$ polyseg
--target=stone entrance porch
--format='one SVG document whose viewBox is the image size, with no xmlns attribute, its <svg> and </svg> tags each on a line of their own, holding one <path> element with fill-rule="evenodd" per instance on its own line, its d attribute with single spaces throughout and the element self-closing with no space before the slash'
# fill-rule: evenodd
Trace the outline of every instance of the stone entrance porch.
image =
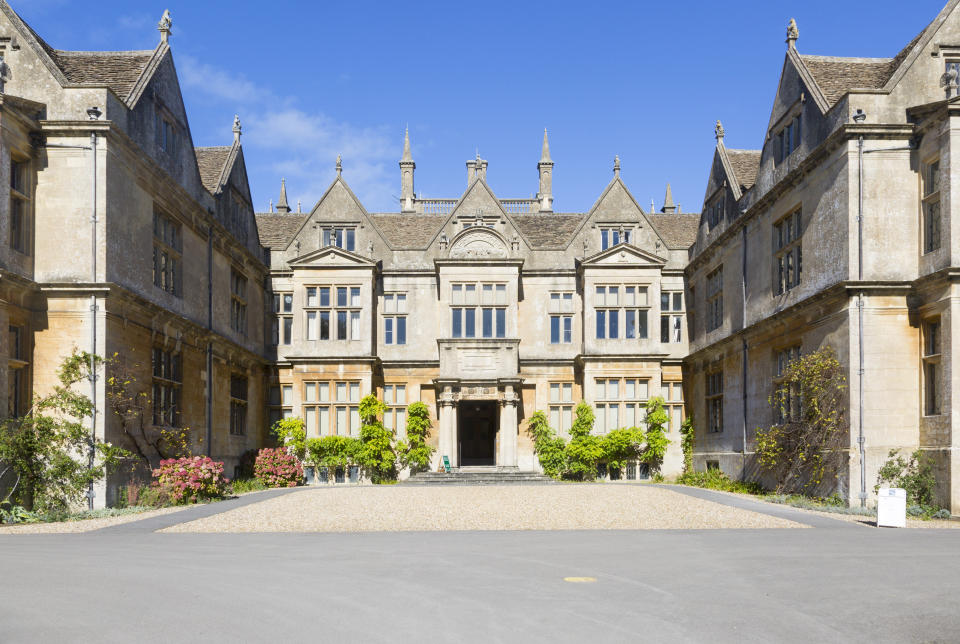
<svg viewBox="0 0 960 644">
<path fill-rule="evenodd" d="M 518 415 L 520 379 L 465 384 L 461 381 L 436 381 L 439 391 L 439 450 L 437 456 L 440 461 L 446 455 L 452 468 L 469 467 L 481 467 L 499 470 L 517 470 Z"/>
</svg>

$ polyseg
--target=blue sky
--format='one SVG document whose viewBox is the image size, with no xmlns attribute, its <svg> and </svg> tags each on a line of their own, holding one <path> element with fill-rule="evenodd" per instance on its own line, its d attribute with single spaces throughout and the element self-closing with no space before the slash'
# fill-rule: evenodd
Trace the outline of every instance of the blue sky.
<svg viewBox="0 0 960 644">
<path fill-rule="evenodd" d="M 795 17 L 800 33 L 797 48 L 804 54 L 892 57 L 942 9 L 945 0 L 903 0 L 706 3 L 481 1 L 477 2 L 350 2 L 274 0 L 270 3 L 166 0 L 166 4 L 126 0 L 79 4 L 68 0 L 12 0 L 13 7 L 54 47 L 62 49 L 152 49 L 159 39 L 155 24 L 166 7 L 174 21 L 172 45 L 196 146 L 229 144 L 233 114 L 239 113 L 244 126 L 244 146 L 255 207 L 262 212 L 278 193 L 281 175 L 286 177 L 290 199 L 310 208 L 333 179 L 336 153 L 343 154 L 344 176 L 370 211 L 397 210 L 403 129 L 409 122 L 418 193 L 433 198 L 459 196 L 466 186 L 465 162 L 478 150 L 489 161 L 488 182 L 500 198 L 526 198 L 537 192 L 537 169 L 543 128 L 548 127 L 555 166 L 554 189 L 556 211 L 588 210 L 610 179 L 614 154 L 620 154 L 625 182 L 645 209 L 654 198 L 659 209 L 668 180 L 684 211 L 699 211 L 714 144 L 714 120 L 723 120 L 728 148 L 757 148 L 761 144 L 784 55 L 786 22 Z"/>
</svg>

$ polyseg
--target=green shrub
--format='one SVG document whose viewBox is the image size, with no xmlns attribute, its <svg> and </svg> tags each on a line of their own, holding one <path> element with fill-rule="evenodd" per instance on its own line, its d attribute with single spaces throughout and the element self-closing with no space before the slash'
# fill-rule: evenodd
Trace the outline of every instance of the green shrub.
<svg viewBox="0 0 960 644">
<path fill-rule="evenodd" d="M 361 447 L 358 453 L 359 463 L 367 473 L 374 483 L 396 480 L 397 476 L 397 457 L 394 447 L 394 434 L 392 430 L 385 428 L 382 422 L 382 417 L 387 406 L 371 393 L 360 400 L 359 411 L 362 423 L 360 434 Z"/>
<path fill-rule="evenodd" d="M 567 463 L 567 475 L 577 480 L 594 480 L 597 475 L 597 465 L 604 456 L 602 439 L 591 434 L 594 425 L 595 417 L 593 409 L 588 403 L 582 401 L 575 407 L 575 418 L 570 431 L 571 439 L 566 447 Z"/>
<path fill-rule="evenodd" d="M 695 428 L 692 416 L 688 416 L 683 422 L 679 431 L 681 435 L 681 448 L 683 456 L 683 473 L 694 472 L 693 461 L 693 455 L 695 444 Z"/>
<path fill-rule="evenodd" d="M 430 460 L 435 448 L 427 444 L 431 426 L 428 405 L 418 401 L 408 406 L 406 417 L 406 439 L 398 442 L 396 449 L 401 466 L 409 468 L 411 474 L 428 470 L 430 465 Z"/>
<path fill-rule="evenodd" d="M 761 494 L 764 490 L 758 483 L 733 481 L 721 469 L 710 469 L 704 472 L 691 471 L 683 473 L 677 480 L 679 484 L 715 490 L 751 494 Z"/>
<path fill-rule="evenodd" d="M 311 438 L 306 441 L 306 447 L 307 457 L 305 462 L 311 466 L 332 468 L 343 467 L 357 463 L 357 454 L 360 449 L 359 441 L 353 438 L 341 436 L 327 436 L 320 438 Z"/>
<path fill-rule="evenodd" d="M 306 432 L 304 422 L 301 418 L 294 417 L 277 420 L 272 427 L 272 432 L 278 439 L 281 446 L 287 447 L 296 458 L 302 462 L 306 459 Z"/>
<path fill-rule="evenodd" d="M 264 490 L 268 488 L 262 482 L 255 478 L 239 478 L 233 480 L 230 484 L 230 490 L 233 495 L 238 495 L 250 492 Z"/>
<path fill-rule="evenodd" d="M 256 477 L 264 486 L 272 488 L 279 487 L 295 487 L 303 481 L 303 468 L 300 460 L 285 447 L 260 449 L 255 461 L 254 472 Z"/>
<path fill-rule="evenodd" d="M 907 492 L 907 504 L 933 509 L 936 488 L 936 479 L 933 467 L 933 460 L 925 453 L 920 450 L 915 450 L 907 460 L 896 450 L 891 450 L 888 455 L 888 459 L 878 471 L 877 483 L 874 487 L 874 492 L 885 486 L 902 488 Z"/>
<path fill-rule="evenodd" d="M 640 458 L 645 435 L 642 429 L 635 427 L 612 430 L 602 438 L 602 459 L 610 469 L 624 470 L 628 462 L 636 461 Z"/>
<path fill-rule="evenodd" d="M 645 421 L 647 428 L 644 434 L 644 446 L 639 459 L 647 464 L 654 475 L 659 474 L 667 448 L 671 441 L 667 438 L 665 428 L 669 421 L 669 417 L 663 408 L 663 399 L 659 397 L 653 397 L 647 402 L 646 409 L 647 413 Z"/>
</svg>

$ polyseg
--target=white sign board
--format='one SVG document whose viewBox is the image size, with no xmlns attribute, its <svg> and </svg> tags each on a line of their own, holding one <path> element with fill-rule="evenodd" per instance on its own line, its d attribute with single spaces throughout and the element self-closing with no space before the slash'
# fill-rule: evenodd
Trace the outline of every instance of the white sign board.
<svg viewBox="0 0 960 644">
<path fill-rule="evenodd" d="M 906 527 L 906 491 L 901 488 L 880 488 L 878 491 L 877 522 L 878 527 Z"/>
</svg>

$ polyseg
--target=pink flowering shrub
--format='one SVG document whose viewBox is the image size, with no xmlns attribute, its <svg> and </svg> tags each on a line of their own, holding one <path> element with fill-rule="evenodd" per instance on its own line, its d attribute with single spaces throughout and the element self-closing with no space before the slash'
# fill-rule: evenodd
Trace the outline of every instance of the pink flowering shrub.
<svg viewBox="0 0 960 644">
<path fill-rule="evenodd" d="M 303 468 L 298 459 L 285 448 L 264 448 L 259 450 L 254 466 L 254 475 L 262 484 L 270 488 L 279 487 L 294 487 L 300 484 L 303 478 Z"/>
<path fill-rule="evenodd" d="M 166 492 L 175 504 L 195 503 L 205 500 L 220 498 L 224 496 L 228 479 L 223 477 L 224 464 L 205 456 L 161 460 L 159 469 L 153 470 L 154 486 Z"/>
</svg>

